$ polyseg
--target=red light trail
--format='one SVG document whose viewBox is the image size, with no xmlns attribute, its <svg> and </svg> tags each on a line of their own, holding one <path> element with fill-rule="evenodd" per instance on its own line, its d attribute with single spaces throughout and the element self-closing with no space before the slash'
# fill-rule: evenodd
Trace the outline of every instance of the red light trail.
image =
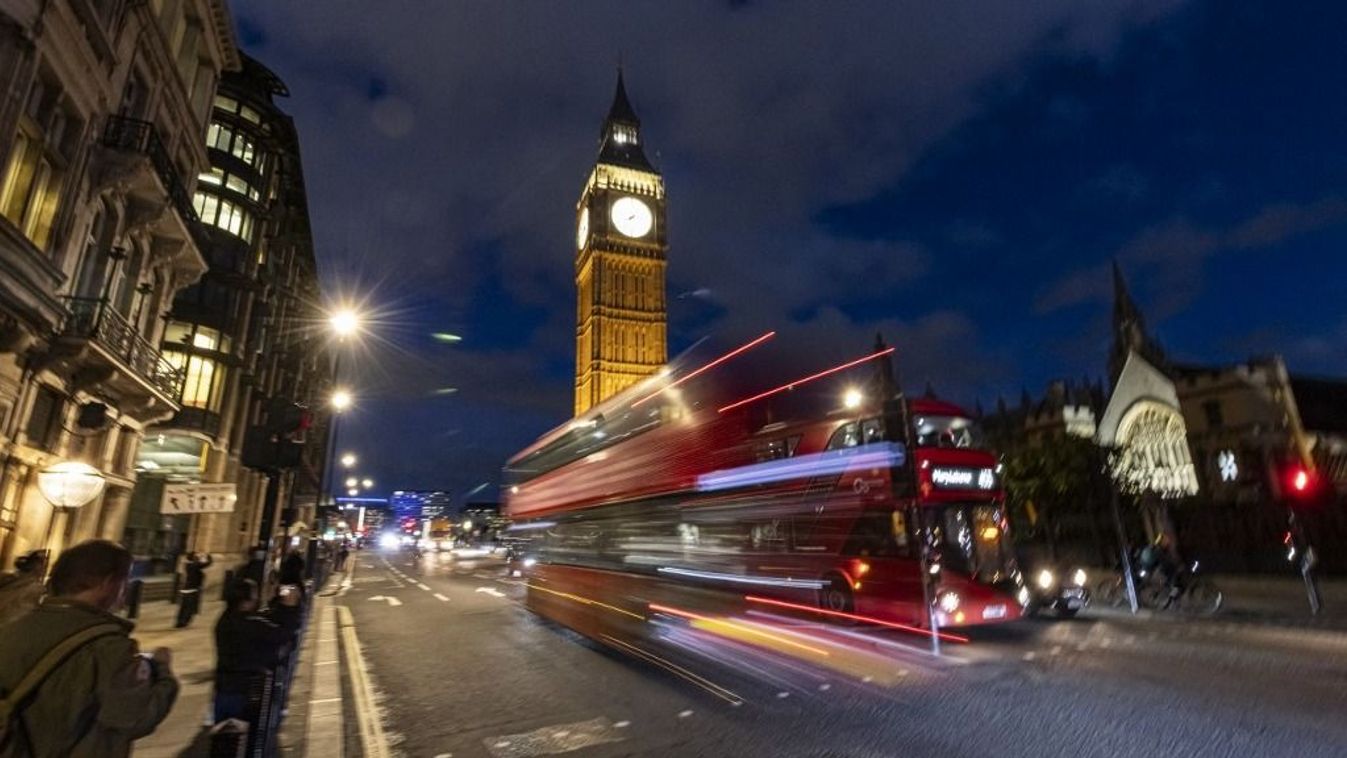
<svg viewBox="0 0 1347 758">
<path fill-rule="evenodd" d="M 747 404 L 793 388 L 797 386 L 858 365 L 893 352 L 896 348 L 890 347 L 885 349 L 849 362 L 794 381 L 745 399 L 720 408 L 717 412 L 722 413 Z"/>
<path fill-rule="evenodd" d="M 771 331 L 716 359 L 696 370 L 682 377 L 676 381 L 649 394 L 634 402 L 631 407 L 636 407 L 665 391 L 672 389 L 698 375 L 758 345 L 775 336 L 776 331 Z"/>
</svg>

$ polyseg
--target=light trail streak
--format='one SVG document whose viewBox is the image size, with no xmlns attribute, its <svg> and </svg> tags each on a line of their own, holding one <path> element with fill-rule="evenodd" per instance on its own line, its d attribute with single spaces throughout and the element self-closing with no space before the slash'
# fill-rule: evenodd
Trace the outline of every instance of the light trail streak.
<svg viewBox="0 0 1347 758">
<path fill-rule="evenodd" d="M 531 583 L 526 583 L 525 586 L 532 589 L 548 593 L 587 605 L 593 605 L 625 615 L 641 621 L 646 621 L 646 617 L 606 603 L 570 593 L 548 589 Z"/>
<path fill-rule="evenodd" d="M 906 456 L 902 445 L 891 443 L 874 443 L 861 447 L 809 454 L 788 459 L 769 461 L 698 475 L 696 488 L 703 492 L 842 473 L 851 468 L 878 468 L 902 465 Z"/>
<path fill-rule="evenodd" d="M 662 658 L 657 655 L 606 634 L 601 634 L 603 639 L 614 645 L 662 668 L 708 691 L 735 706 L 742 705 L 744 701 L 741 697 L 732 691 L 718 685 L 684 668 Z"/>
<path fill-rule="evenodd" d="M 783 579 L 749 576 L 671 567 L 659 567 L 657 573 L 693 578 L 761 586 L 770 586 L 803 589 L 820 589 L 828 585 L 825 581 L 787 578 Z"/>
<path fill-rule="evenodd" d="M 705 372 L 762 343 L 775 336 L 776 331 L 771 331 L 718 358 L 662 388 L 651 393 L 632 403 L 633 408 L 637 407 L 661 393 L 674 388 L 700 374 Z"/>
<path fill-rule="evenodd" d="M 778 644 L 812 653 L 821 657 L 830 657 L 830 652 L 789 639 L 731 619 L 717 619 L 686 611 L 656 604 L 649 604 L 648 609 L 682 617 L 699 623 L 698 628 L 708 631 L 717 632 L 733 639 L 741 639 L 745 636 L 769 640 Z"/>
<path fill-rule="evenodd" d="M 896 348 L 890 347 L 863 357 L 791 382 L 736 402 L 718 409 L 718 413 L 723 413 L 727 411 L 779 393 L 820 378 L 839 372 L 893 352 Z"/>
<path fill-rule="evenodd" d="M 745 595 L 746 601 L 814 613 L 868 623 L 911 633 L 923 635 L 930 635 L 930 630 L 850 613 L 755 596 Z M 954 642 L 967 643 L 968 638 L 943 632 L 937 632 L 940 639 Z"/>
</svg>

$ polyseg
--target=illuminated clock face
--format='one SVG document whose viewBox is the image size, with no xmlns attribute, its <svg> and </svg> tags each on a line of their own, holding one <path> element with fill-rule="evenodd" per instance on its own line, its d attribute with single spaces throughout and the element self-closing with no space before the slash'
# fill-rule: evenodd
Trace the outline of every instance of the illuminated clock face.
<svg viewBox="0 0 1347 758">
<path fill-rule="evenodd" d="M 589 210 L 586 206 L 581 212 L 577 227 L 577 232 L 576 241 L 577 249 L 583 249 L 589 235 Z"/>
<path fill-rule="evenodd" d="M 645 236 L 651 229 L 653 225 L 653 215 L 649 207 L 642 201 L 634 197 L 622 197 L 614 202 L 611 207 L 611 218 L 612 222 L 619 232 L 630 238 L 639 238 Z"/>
</svg>

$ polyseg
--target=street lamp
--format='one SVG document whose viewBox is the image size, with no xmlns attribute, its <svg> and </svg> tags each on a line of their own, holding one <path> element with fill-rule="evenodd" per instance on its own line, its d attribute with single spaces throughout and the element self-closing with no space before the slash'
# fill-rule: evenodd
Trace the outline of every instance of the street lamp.
<svg viewBox="0 0 1347 758">
<path fill-rule="evenodd" d="M 362 320 L 357 312 L 349 308 L 343 308 L 332 313 L 329 317 L 328 321 L 333 332 L 340 340 L 353 335 L 360 331 Z"/>
<path fill-rule="evenodd" d="M 354 497 L 360 494 L 359 488 L 352 487 L 347 490 L 349 496 Z"/>
<path fill-rule="evenodd" d="M 863 395 L 858 389 L 850 388 L 845 392 L 843 400 L 844 407 L 849 410 L 853 410 L 859 407 L 864 399 Z"/>
<path fill-rule="evenodd" d="M 333 410 L 338 413 L 348 410 L 353 405 L 353 397 L 350 391 L 345 389 L 336 389 L 333 393 L 330 399 L 330 403 Z"/>
<path fill-rule="evenodd" d="M 340 459 L 341 465 L 345 468 L 352 468 L 357 462 L 357 457 L 352 453 L 344 453 Z"/>
<path fill-rule="evenodd" d="M 75 461 L 65 461 L 45 468 L 37 474 L 38 490 L 54 508 L 48 526 L 44 547 L 50 550 L 58 512 L 62 513 L 67 509 L 77 509 L 96 499 L 104 490 L 106 480 L 100 471 L 87 463 Z"/>
<path fill-rule="evenodd" d="M 369 478 L 365 478 L 360 483 L 363 488 L 367 489 L 371 489 L 374 485 L 374 481 Z"/>
<path fill-rule="evenodd" d="M 359 480 L 354 477 L 350 477 L 345 480 L 345 486 L 349 488 L 354 488 L 359 484 Z"/>
</svg>

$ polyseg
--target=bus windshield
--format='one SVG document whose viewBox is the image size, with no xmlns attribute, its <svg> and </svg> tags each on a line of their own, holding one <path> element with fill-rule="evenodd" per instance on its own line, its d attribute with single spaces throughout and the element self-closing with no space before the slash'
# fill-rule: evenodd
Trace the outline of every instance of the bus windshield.
<svg viewBox="0 0 1347 758">
<path fill-rule="evenodd" d="M 917 447 L 967 448 L 980 449 L 985 446 L 981 429 L 970 418 L 955 416 L 919 414 L 912 419 Z"/>
<path fill-rule="evenodd" d="M 1001 507 L 993 504 L 963 504 L 944 507 L 937 521 L 938 539 L 942 548 L 942 561 L 952 569 L 963 571 L 976 580 L 990 584 L 995 584 L 1009 579 L 1015 571 L 1014 550 L 1006 530 Z"/>
</svg>

